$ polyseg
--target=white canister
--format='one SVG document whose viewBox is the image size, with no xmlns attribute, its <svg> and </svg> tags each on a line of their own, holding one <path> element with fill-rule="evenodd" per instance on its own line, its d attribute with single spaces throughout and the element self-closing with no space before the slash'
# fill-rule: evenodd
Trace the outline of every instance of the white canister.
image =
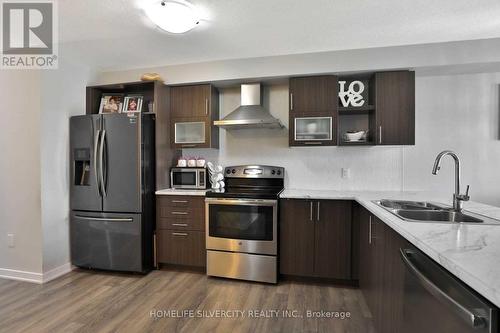
<svg viewBox="0 0 500 333">
<path fill-rule="evenodd" d="M 196 166 L 201 168 L 205 167 L 206 161 L 204 158 L 198 158 L 196 161 Z"/>
<path fill-rule="evenodd" d="M 186 167 L 187 165 L 187 161 L 186 159 L 181 157 L 181 158 L 178 159 L 177 166 L 180 167 Z"/>
<path fill-rule="evenodd" d="M 192 158 L 189 158 L 187 161 L 187 166 L 190 167 L 196 167 L 197 163 L 196 165 L 196 159 Z"/>
</svg>

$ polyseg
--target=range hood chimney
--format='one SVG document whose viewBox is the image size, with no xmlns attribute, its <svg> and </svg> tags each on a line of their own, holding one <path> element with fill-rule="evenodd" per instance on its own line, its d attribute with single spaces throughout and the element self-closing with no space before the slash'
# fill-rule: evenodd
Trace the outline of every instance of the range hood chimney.
<svg viewBox="0 0 500 333">
<path fill-rule="evenodd" d="M 259 128 L 282 128 L 283 126 L 280 121 L 280 120 L 274 117 L 266 110 L 261 106 L 261 92 L 262 92 L 260 83 L 253 84 L 241 84 L 241 105 L 235 110 L 222 119 L 214 122 L 214 124 L 225 129 Z"/>
</svg>

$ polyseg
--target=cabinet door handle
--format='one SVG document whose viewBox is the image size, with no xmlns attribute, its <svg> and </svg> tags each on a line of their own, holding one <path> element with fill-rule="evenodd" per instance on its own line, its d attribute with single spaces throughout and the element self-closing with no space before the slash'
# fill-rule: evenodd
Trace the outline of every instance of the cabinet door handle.
<svg viewBox="0 0 500 333">
<path fill-rule="evenodd" d="M 184 237 L 189 235 L 186 233 L 181 233 L 173 232 L 172 235 L 175 236 L 182 236 Z"/>
<path fill-rule="evenodd" d="M 382 141 L 382 126 L 379 126 L 379 142 L 381 145 Z"/>
<path fill-rule="evenodd" d="M 194 144 L 186 144 L 181 146 L 183 147 L 181 148 L 192 148 L 197 146 Z"/>
<path fill-rule="evenodd" d="M 372 217 L 370 214 L 369 219 L 369 233 L 368 237 L 369 235 L 368 243 L 371 244 L 372 244 Z"/>
<path fill-rule="evenodd" d="M 303 143 L 306 145 L 321 145 L 322 143 L 321 141 L 317 142 L 307 141 Z"/>
<path fill-rule="evenodd" d="M 172 223 L 172 226 L 185 227 L 186 227 L 189 225 L 185 223 Z"/>
<path fill-rule="evenodd" d="M 209 101 L 207 97 L 205 100 L 205 114 L 208 115 L 209 107 Z"/>
<path fill-rule="evenodd" d="M 179 212 L 175 211 L 170 214 L 177 215 L 186 215 L 189 213 L 187 212 Z"/>
<path fill-rule="evenodd" d="M 293 110 L 293 93 L 290 93 L 290 110 Z"/>
<path fill-rule="evenodd" d="M 170 202 L 175 203 L 186 203 L 189 201 L 185 200 L 173 200 Z"/>
<path fill-rule="evenodd" d="M 310 205 L 310 221 L 313 221 L 313 203 L 311 200 Z"/>
<path fill-rule="evenodd" d="M 316 219 L 318 223 L 320 220 L 320 203 L 318 200 L 317 205 L 317 215 Z"/>
</svg>

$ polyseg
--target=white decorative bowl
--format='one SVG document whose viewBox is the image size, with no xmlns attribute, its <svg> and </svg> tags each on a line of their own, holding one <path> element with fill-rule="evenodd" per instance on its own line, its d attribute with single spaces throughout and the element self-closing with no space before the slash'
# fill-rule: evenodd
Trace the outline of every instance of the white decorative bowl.
<svg viewBox="0 0 500 333">
<path fill-rule="evenodd" d="M 345 135 L 345 139 L 348 141 L 358 141 L 364 138 L 365 136 L 366 131 L 358 131 L 356 132 L 346 132 Z"/>
</svg>

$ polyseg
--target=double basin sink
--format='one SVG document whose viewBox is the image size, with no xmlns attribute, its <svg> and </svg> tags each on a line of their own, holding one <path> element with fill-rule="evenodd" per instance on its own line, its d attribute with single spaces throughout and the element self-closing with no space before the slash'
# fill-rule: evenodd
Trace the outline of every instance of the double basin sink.
<svg viewBox="0 0 500 333">
<path fill-rule="evenodd" d="M 383 199 L 373 202 L 400 218 L 406 221 L 415 222 L 452 223 L 481 224 L 490 224 L 500 225 L 500 221 L 480 215 L 468 212 L 466 213 L 453 211 L 453 209 L 447 206 L 423 201 L 408 201 Z"/>
</svg>

